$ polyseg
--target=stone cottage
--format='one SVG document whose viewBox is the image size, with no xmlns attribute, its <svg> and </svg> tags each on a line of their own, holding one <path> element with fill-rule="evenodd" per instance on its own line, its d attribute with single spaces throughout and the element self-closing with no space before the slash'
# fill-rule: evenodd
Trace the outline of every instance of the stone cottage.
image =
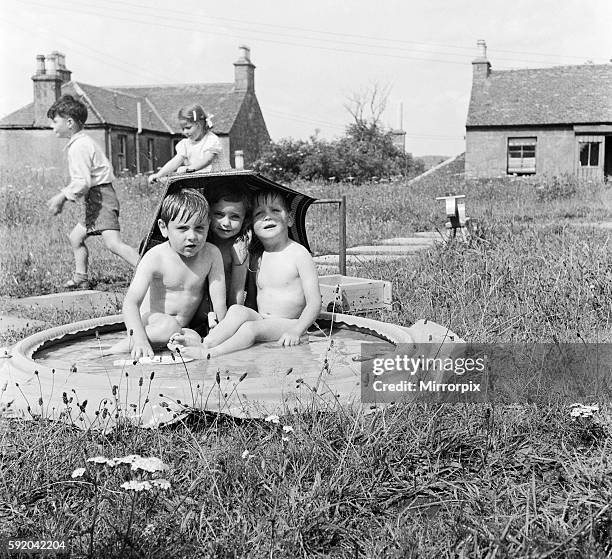
<svg viewBox="0 0 612 559">
<path fill-rule="evenodd" d="M 46 115 L 49 106 L 63 94 L 70 94 L 81 99 L 88 107 L 89 116 L 85 126 L 87 131 L 106 151 L 116 173 L 152 173 L 174 155 L 174 146 L 182 138 L 177 117 L 179 107 L 198 102 L 213 118 L 213 130 L 220 138 L 224 148 L 225 166 L 242 166 L 240 154 L 235 162 L 236 152 L 241 152 L 245 168 L 249 166 L 271 140 L 255 92 L 254 73 L 255 67 L 250 58 L 250 48 L 241 45 L 239 58 L 234 64 L 234 81 L 230 83 L 105 87 L 90 85 L 72 79 L 63 54 L 56 51 L 47 56 L 37 55 L 36 73 L 32 77 L 34 93 L 32 102 L 0 120 L 0 166 L 13 167 L 30 165 L 37 167 L 56 166 L 61 162 L 63 145 L 52 133 Z"/>
<path fill-rule="evenodd" d="M 551 175 L 571 174 L 589 179 L 600 180 L 612 176 L 612 64 L 595 65 L 591 64 L 534 69 L 495 71 L 487 58 L 485 41 L 479 41 L 480 54 L 473 62 L 473 81 L 466 126 L 466 138 L 465 173 L 467 178 L 483 178 L 510 175 Z"/>
</svg>

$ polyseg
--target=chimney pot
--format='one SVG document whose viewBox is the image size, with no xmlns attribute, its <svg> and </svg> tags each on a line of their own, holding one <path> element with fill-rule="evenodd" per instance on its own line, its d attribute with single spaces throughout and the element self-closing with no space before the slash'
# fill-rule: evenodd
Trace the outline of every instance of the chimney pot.
<svg viewBox="0 0 612 559">
<path fill-rule="evenodd" d="M 58 65 L 57 62 L 56 54 L 55 52 L 46 56 L 46 61 L 48 62 L 47 71 L 48 74 L 53 75 L 57 74 Z"/>
<path fill-rule="evenodd" d="M 58 51 L 54 51 L 53 54 L 55 55 L 57 63 L 58 69 L 66 69 L 65 60 L 65 55 L 62 53 Z"/>
<path fill-rule="evenodd" d="M 36 58 L 36 75 L 41 75 L 45 74 L 45 59 L 44 55 L 37 55 Z"/>
<path fill-rule="evenodd" d="M 246 61 L 250 61 L 250 49 L 248 46 L 244 45 L 240 45 L 239 47 L 241 58 L 245 59 Z"/>
<path fill-rule="evenodd" d="M 481 39 L 477 41 L 478 52 L 480 57 L 484 59 L 488 58 L 487 57 L 487 50 L 486 41 L 482 39 Z"/>
</svg>

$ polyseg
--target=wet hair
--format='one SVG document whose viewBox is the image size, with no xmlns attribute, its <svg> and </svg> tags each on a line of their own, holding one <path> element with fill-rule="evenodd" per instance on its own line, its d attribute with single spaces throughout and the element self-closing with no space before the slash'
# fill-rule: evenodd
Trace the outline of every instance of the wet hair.
<svg viewBox="0 0 612 559">
<path fill-rule="evenodd" d="M 245 210 L 245 217 L 241 228 L 238 237 L 244 237 L 252 225 L 252 212 L 253 206 L 251 194 L 246 188 L 240 185 L 228 187 L 213 187 L 208 191 L 206 196 L 211 208 L 215 204 L 222 200 L 234 203 L 242 203 Z"/>
<path fill-rule="evenodd" d="M 278 199 L 287 213 L 291 213 L 291 209 L 285 196 L 282 192 L 277 191 L 273 190 L 262 190 L 257 192 L 254 196 L 253 203 L 253 211 L 261 201 L 273 199 Z"/>
<path fill-rule="evenodd" d="M 208 130 L 210 127 L 207 121 L 209 117 L 208 116 L 201 105 L 197 104 L 191 104 L 185 106 L 180 109 L 178 115 L 178 119 L 181 120 L 192 123 L 196 123 L 201 122 L 204 128 L 204 130 Z"/>
<path fill-rule="evenodd" d="M 170 194 L 163 200 L 160 212 L 160 218 L 166 225 L 171 221 L 179 219 L 186 221 L 197 215 L 204 220 L 208 220 L 210 210 L 208 202 L 202 193 L 194 189 L 184 189 Z"/>
<path fill-rule="evenodd" d="M 47 117 L 52 120 L 55 116 L 59 116 L 63 118 L 72 118 L 81 128 L 85 123 L 87 119 L 88 113 L 87 107 L 84 103 L 70 95 L 64 95 L 56 100 L 47 111 Z"/>
</svg>

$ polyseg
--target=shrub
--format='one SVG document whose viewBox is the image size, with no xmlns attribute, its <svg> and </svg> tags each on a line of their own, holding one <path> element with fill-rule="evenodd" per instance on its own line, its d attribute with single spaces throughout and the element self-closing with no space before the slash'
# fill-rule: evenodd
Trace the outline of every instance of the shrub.
<svg viewBox="0 0 612 559">
<path fill-rule="evenodd" d="M 356 123 L 348 126 L 345 135 L 338 140 L 326 141 L 313 136 L 307 141 L 286 139 L 271 143 L 263 154 L 254 164 L 254 169 L 262 172 L 276 180 L 286 181 L 298 178 L 309 180 L 322 179 L 346 180 L 360 182 L 377 178 L 415 174 L 421 171 L 423 167 L 422 162 L 415 162 L 410 154 L 404 153 L 394 145 L 391 134 L 382 130 L 376 123 Z"/>
</svg>

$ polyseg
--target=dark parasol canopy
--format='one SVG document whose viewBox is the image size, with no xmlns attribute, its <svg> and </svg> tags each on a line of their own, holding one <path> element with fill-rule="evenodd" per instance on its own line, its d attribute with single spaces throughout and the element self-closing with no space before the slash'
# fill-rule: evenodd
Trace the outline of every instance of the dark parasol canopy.
<svg viewBox="0 0 612 559">
<path fill-rule="evenodd" d="M 184 188 L 191 188 L 201 190 L 206 195 L 208 190 L 220 188 L 246 188 L 253 194 L 262 190 L 271 190 L 280 192 L 284 195 L 294 217 L 294 224 L 290 229 L 289 234 L 290 238 L 301 244 L 310 251 L 305 225 L 306 211 L 315 199 L 277 183 L 253 171 L 231 171 L 215 172 L 217 173 L 199 172 L 173 175 L 162 181 L 165 186 L 153 219 L 149 232 L 141 244 L 140 251 L 141 255 L 157 244 L 165 241 L 157 224 L 162 202 L 168 194 Z"/>
</svg>

